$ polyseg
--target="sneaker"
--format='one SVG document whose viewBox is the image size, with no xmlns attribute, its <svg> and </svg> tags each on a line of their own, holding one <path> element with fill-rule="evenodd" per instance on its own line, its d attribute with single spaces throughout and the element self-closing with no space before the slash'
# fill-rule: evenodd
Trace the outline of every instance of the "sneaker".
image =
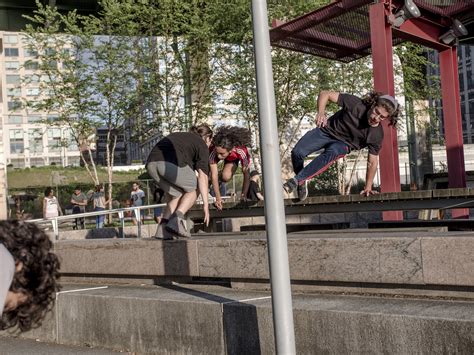
<svg viewBox="0 0 474 355">
<path fill-rule="evenodd" d="M 283 185 L 283 187 L 286 193 L 291 194 L 298 186 L 297 180 L 294 178 L 290 178 L 292 179 L 288 179 Z"/>
<path fill-rule="evenodd" d="M 189 238 L 191 237 L 191 235 L 187 228 L 187 224 L 185 219 L 182 217 L 178 216 L 174 213 L 170 218 L 170 219 L 165 228 L 167 231 L 171 233 L 180 237 Z"/>
<path fill-rule="evenodd" d="M 303 201 L 308 197 L 308 193 L 307 180 L 305 180 L 303 184 L 299 185 L 298 185 L 297 189 L 298 197 L 299 201 Z"/>
<path fill-rule="evenodd" d="M 157 228 L 156 233 L 154 237 L 156 239 L 167 240 L 171 240 L 173 239 L 173 235 L 168 231 L 166 229 L 166 224 L 164 223 L 160 223 Z"/>
</svg>

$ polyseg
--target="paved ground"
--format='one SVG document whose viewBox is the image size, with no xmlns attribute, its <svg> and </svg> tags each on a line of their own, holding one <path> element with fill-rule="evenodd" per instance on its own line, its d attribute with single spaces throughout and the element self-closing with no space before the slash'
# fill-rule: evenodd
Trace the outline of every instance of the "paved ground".
<svg viewBox="0 0 474 355">
<path fill-rule="evenodd" d="M 12 338 L 0 337 L 0 355 L 42 355 L 57 354 L 64 355 L 87 354 L 101 355 L 110 354 L 118 354 L 119 352 L 97 348 L 81 347 L 69 346 L 47 343 L 26 339 Z M 130 352 L 125 354 L 131 354 Z"/>
</svg>

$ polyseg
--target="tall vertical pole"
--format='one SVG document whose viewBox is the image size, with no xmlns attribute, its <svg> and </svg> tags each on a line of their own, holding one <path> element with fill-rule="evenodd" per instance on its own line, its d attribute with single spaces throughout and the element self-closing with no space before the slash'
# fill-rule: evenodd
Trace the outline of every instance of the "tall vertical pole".
<svg viewBox="0 0 474 355">
<path fill-rule="evenodd" d="M 449 188 L 461 188 L 466 187 L 466 179 L 464 157 L 462 133 L 462 126 L 460 106 L 460 99 L 457 54 L 456 46 L 439 52 L 440 58 L 440 70 L 443 107 L 444 124 L 447 156 Z M 469 209 L 454 209 L 452 212 L 452 218 L 469 218 Z"/>
<path fill-rule="evenodd" d="M 275 349 L 277 354 L 296 354 L 293 319 L 291 290 L 288 255 L 283 192 L 281 178 L 281 164 L 280 160 L 274 91 L 266 0 L 252 0 L 252 12 L 254 43 L 254 52 L 256 69 L 260 138 L 260 146 L 262 154 L 263 178 L 265 189 L 265 217 L 267 229 L 267 238 L 269 258 L 275 342 Z"/>
<path fill-rule="evenodd" d="M 392 45 L 392 33 L 391 26 L 386 22 L 385 9 L 385 4 L 382 0 L 381 2 L 371 5 L 369 10 L 372 54 L 373 62 L 374 84 L 375 91 L 379 91 L 394 96 L 394 79 L 393 68 Z M 381 192 L 397 192 L 401 191 L 400 184 L 399 159 L 398 154 L 397 131 L 383 121 L 384 139 L 380 155 L 380 166 Z M 387 211 L 383 213 L 383 220 L 402 220 L 403 216 L 402 211 Z"/>
</svg>

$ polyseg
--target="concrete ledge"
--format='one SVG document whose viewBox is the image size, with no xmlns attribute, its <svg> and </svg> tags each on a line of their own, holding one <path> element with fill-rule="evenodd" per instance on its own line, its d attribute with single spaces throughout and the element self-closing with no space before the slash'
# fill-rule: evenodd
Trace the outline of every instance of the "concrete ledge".
<svg viewBox="0 0 474 355">
<path fill-rule="evenodd" d="M 239 292 L 224 288 L 195 286 L 189 287 L 175 285 L 167 287 L 110 287 L 106 289 L 66 293 L 59 296 L 57 323 L 52 326 L 58 329 L 57 341 L 62 344 L 97 346 L 142 353 L 187 354 L 275 354 L 270 294 L 261 292 Z M 305 295 L 293 295 L 293 304 L 297 354 L 377 354 L 381 353 L 398 354 L 471 354 L 474 344 L 474 302 L 413 300 L 372 297 Z"/>
<path fill-rule="evenodd" d="M 295 281 L 314 281 L 422 285 L 474 286 L 474 236 L 466 232 L 453 234 L 434 231 L 376 232 L 372 230 L 356 230 L 358 231 L 306 232 L 290 234 L 288 241 L 291 277 Z M 250 235 L 229 233 L 216 235 L 206 235 L 196 234 L 192 240 L 164 241 L 148 239 L 136 240 L 126 239 L 75 241 L 60 241 L 55 244 L 55 249 L 62 261 L 61 272 L 68 275 L 95 276 L 113 275 L 120 277 L 146 276 L 153 277 L 168 276 L 268 280 L 267 242 L 263 233 L 254 233 Z"/>
</svg>

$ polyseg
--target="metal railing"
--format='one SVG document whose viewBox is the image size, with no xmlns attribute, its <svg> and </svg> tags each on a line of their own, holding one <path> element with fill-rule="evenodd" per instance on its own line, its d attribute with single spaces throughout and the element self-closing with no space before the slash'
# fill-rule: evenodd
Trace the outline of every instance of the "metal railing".
<svg viewBox="0 0 474 355">
<path fill-rule="evenodd" d="M 132 211 L 134 217 L 137 222 L 137 237 L 141 239 L 141 210 L 153 209 L 158 208 L 162 208 L 166 206 L 166 202 L 165 203 L 157 204 L 140 206 L 112 209 L 100 211 L 88 212 L 64 215 L 55 217 L 25 220 L 27 222 L 33 222 L 41 225 L 48 224 L 52 225 L 53 232 L 56 240 L 59 240 L 59 226 L 60 222 L 64 221 L 96 216 L 117 214 L 120 221 L 120 237 L 124 239 L 125 216 L 126 212 Z M 208 199 L 210 204 L 215 202 L 215 198 L 209 195 Z M 202 204 L 202 199 L 198 198 L 195 204 Z M 228 196 L 222 196 L 221 199 L 225 200 L 232 198 Z"/>
<path fill-rule="evenodd" d="M 136 219 L 138 231 L 137 232 L 137 237 L 141 239 L 141 210 L 152 209 L 166 206 L 166 203 L 157 204 L 122 208 L 99 211 L 80 213 L 60 216 L 48 218 L 26 220 L 26 222 L 33 222 L 41 225 L 48 224 L 52 225 L 53 232 L 56 240 L 59 240 L 59 223 L 63 221 L 72 220 L 88 217 L 117 214 L 120 221 L 121 238 L 124 238 L 125 216 L 126 212 L 132 211 L 135 219 Z"/>
</svg>

